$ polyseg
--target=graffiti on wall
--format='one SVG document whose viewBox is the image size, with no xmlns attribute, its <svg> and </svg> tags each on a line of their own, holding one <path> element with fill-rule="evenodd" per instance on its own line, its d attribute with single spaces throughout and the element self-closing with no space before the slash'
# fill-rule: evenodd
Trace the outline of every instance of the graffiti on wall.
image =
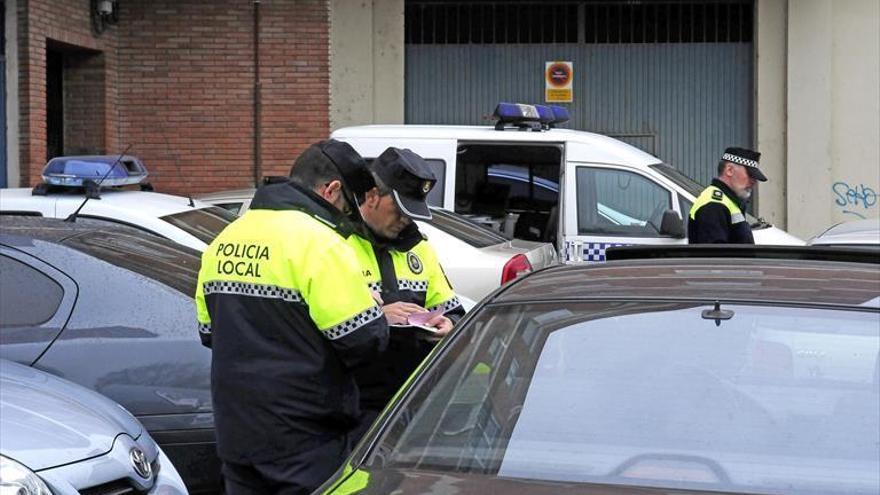
<svg viewBox="0 0 880 495">
<path fill-rule="evenodd" d="M 862 183 L 856 184 L 852 184 L 842 181 L 837 181 L 832 185 L 833 199 L 835 204 L 840 208 L 842 213 L 856 216 L 860 218 L 864 219 L 871 209 L 877 207 L 878 199 L 878 193 L 872 188 Z"/>
</svg>

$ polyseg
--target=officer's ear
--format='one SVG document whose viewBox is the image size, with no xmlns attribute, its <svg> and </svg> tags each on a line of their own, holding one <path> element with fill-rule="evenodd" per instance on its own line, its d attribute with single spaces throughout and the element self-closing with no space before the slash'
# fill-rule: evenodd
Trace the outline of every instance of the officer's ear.
<svg viewBox="0 0 880 495">
<path fill-rule="evenodd" d="M 343 186 L 340 180 L 333 180 L 324 184 L 317 192 L 321 197 L 341 211 L 345 211 L 347 204 L 343 192 Z"/>
<path fill-rule="evenodd" d="M 381 198 L 378 187 L 373 187 L 365 193 L 365 199 L 364 204 L 369 207 L 373 207 Z"/>
</svg>

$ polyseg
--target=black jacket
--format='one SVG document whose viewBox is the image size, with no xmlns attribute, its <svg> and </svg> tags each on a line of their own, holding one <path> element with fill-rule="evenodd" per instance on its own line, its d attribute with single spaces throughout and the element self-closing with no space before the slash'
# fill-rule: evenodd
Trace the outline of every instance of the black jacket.
<svg viewBox="0 0 880 495">
<path fill-rule="evenodd" d="M 388 324 L 364 283 L 361 273 L 344 238 L 348 231 L 345 220 L 334 208 L 312 192 L 291 182 L 267 185 L 257 191 L 251 209 L 225 229 L 205 251 L 196 294 L 200 325 L 207 327 L 213 352 L 211 383 L 218 452 L 224 461 L 242 464 L 258 464 L 292 456 L 345 434 L 358 423 L 359 397 L 351 370 L 383 353 L 388 341 Z"/>
<path fill-rule="evenodd" d="M 750 224 L 745 216 L 747 202 L 740 200 L 732 190 L 724 183 L 717 179 L 713 179 L 711 185 L 718 189 L 731 201 L 736 204 L 741 212 L 741 218 L 734 218 L 729 208 L 722 203 L 719 198 L 712 199 L 700 206 L 700 197 L 695 204 L 696 210 L 689 216 L 688 229 L 688 236 L 689 244 L 721 243 L 728 244 L 755 244 Z M 701 197 L 708 192 L 704 191 Z"/>
</svg>

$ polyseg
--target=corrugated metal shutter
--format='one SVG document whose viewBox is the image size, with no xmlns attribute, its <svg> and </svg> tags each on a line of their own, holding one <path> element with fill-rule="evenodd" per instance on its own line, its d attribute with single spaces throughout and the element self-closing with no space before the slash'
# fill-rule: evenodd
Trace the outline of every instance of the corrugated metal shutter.
<svg viewBox="0 0 880 495">
<path fill-rule="evenodd" d="M 487 124 L 497 101 L 541 103 L 544 95 L 544 65 L 546 61 L 565 60 L 574 63 L 574 102 L 568 105 L 573 120 L 564 127 L 601 133 L 617 137 L 654 155 L 702 183 L 707 183 L 714 175 L 718 159 L 726 146 L 751 146 L 753 142 L 753 47 L 750 41 L 731 42 L 483 44 L 450 43 L 446 44 L 408 43 L 406 47 L 406 78 L 405 119 L 410 124 Z"/>
</svg>

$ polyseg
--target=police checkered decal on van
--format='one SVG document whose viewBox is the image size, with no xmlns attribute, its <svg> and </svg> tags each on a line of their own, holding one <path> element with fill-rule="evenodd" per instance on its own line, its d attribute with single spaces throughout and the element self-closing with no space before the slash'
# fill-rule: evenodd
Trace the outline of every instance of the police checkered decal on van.
<svg viewBox="0 0 880 495">
<path fill-rule="evenodd" d="M 584 245 L 583 252 L 583 260 L 587 262 L 604 262 L 606 259 L 605 252 L 608 247 L 623 246 L 627 244 L 617 243 L 588 243 Z"/>
</svg>

